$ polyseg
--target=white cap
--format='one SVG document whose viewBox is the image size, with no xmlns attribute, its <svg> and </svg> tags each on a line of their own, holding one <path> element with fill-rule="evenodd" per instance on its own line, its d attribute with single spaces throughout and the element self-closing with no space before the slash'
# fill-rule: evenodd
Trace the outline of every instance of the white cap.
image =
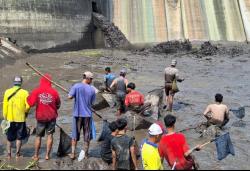
<svg viewBox="0 0 250 171">
<path fill-rule="evenodd" d="M 126 74 L 126 69 L 122 69 L 121 68 L 120 73 L 122 73 Z"/>
<path fill-rule="evenodd" d="M 91 78 L 92 80 L 94 76 L 93 73 L 89 72 L 91 71 L 88 71 L 84 72 L 84 74 L 86 78 Z"/>
<path fill-rule="evenodd" d="M 162 129 L 161 128 L 158 124 L 154 123 L 155 124 L 152 124 L 148 130 L 148 132 L 149 134 L 154 136 L 155 135 L 159 135 L 163 133 Z"/>
<path fill-rule="evenodd" d="M 176 66 L 177 62 L 177 60 L 173 59 L 171 62 L 171 66 Z"/>
</svg>

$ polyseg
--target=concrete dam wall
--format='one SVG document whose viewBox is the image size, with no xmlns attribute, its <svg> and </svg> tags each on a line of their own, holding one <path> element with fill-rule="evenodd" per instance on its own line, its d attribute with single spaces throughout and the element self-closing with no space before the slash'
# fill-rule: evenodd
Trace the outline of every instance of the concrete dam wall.
<svg viewBox="0 0 250 171">
<path fill-rule="evenodd" d="M 14 40 L 17 40 L 17 44 L 21 46 L 25 46 L 29 49 L 36 49 L 40 50 L 44 49 L 57 50 L 62 50 L 65 48 L 72 49 L 93 48 L 92 35 L 92 31 L 93 29 L 91 24 L 92 16 L 92 7 L 91 0 L 0 0 L 0 36 L 9 37 Z"/>
<path fill-rule="evenodd" d="M 163 41 L 184 39 L 195 40 L 234 41 L 243 42 L 250 39 L 250 0 L 96 0 L 98 3 L 101 11 L 112 21 L 118 26 L 128 39 L 133 43 L 161 42 Z"/>
<path fill-rule="evenodd" d="M 86 48 L 94 48 L 98 41 L 101 47 L 102 43 L 102 37 L 100 31 L 97 35 L 92 20 L 92 11 L 101 12 L 121 30 L 131 43 L 148 43 L 161 42 L 171 40 L 181 40 L 185 39 L 196 40 L 207 40 L 238 41 L 243 42 L 250 39 L 250 0 L 0 0 L 0 36 L 9 37 L 17 41 L 17 44 L 28 49 L 49 50 L 74 50 Z"/>
</svg>

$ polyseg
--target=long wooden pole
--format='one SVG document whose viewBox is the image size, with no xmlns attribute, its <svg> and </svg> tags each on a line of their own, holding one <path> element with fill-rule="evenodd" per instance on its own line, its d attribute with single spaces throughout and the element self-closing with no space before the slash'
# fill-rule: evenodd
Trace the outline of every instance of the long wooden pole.
<svg viewBox="0 0 250 171">
<path fill-rule="evenodd" d="M 56 86 L 63 90 L 64 92 L 69 93 L 69 91 L 63 87 L 52 80 L 47 77 L 39 71 L 33 66 L 27 62 L 26 65 L 32 69 L 38 74 L 46 79 Z"/>
<path fill-rule="evenodd" d="M 26 65 L 32 69 L 38 74 L 46 79 L 56 86 L 63 90 L 64 92 L 69 93 L 69 91 L 65 88 L 60 85 L 52 80 L 48 78 L 43 74 L 39 71 L 33 66 L 29 63 L 27 61 Z M 101 115 L 98 114 L 95 110 L 91 109 L 93 113 L 99 117 L 99 118 L 103 119 Z"/>
</svg>

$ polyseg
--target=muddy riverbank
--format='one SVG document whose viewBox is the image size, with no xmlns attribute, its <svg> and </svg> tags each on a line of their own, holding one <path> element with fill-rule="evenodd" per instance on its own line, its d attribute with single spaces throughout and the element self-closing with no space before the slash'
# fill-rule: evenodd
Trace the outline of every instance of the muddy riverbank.
<svg viewBox="0 0 250 171">
<path fill-rule="evenodd" d="M 146 95 L 148 91 L 162 86 L 164 82 L 163 75 L 164 68 L 170 64 L 172 58 L 176 58 L 178 62 L 177 66 L 180 70 L 182 75 L 185 79 L 184 83 L 179 84 L 180 92 L 175 96 L 174 113 L 178 117 L 177 130 L 182 129 L 205 120 L 201 115 L 208 103 L 213 102 L 214 94 L 219 92 L 224 95 L 224 102 L 231 108 L 236 108 L 240 106 L 249 106 L 250 98 L 250 66 L 250 46 L 246 44 L 222 44 L 217 46 L 219 48 L 219 52 L 203 55 L 192 53 L 180 52 L 168 54 L 138 51 L 108 50 L 103 49 L 87 50 L 63 53 L 47 53 L 30 55 L 30 57 L 19 59 L 14 63 L 7 64 L 0 69 L 0 97 L 2 100 L 4 90 L 11 86 L 14 75 L 22 75 L 24 79 L 23 87 L 30 91 L 38 85 L 39 76 L 25 65 L 26 61 L 32 64 L 44 73 L 50 73 L 54 80 L 68 89 L 76 82 L 80 81 L 84 71 L 89 70 L 95 73 L 95 80 L 103 81 L 103 71 L 106 66 L 111 66 L 114 72 L 118 75 L 120 68 L 125 67 L 128 71 L 128 80 L 136 83 L 137 89 Z M 230 112 L 231 119 L 226 129 L 230 132 L 232 140 L 235 145 L 236 156 L 230 156 L 221 162 L 217 161 L 216 157 L 215 144 L 208 145 L 204 150 L 195 153 L 201 168 L 202 169 L 250 169 L 248 162 L 250 151 L 250 135 L 249 131 L 250 125 L 250 108 L 246 107 L 245 127 L 236 127 L 232 125 L 239 120 Z M 56 156 L 59 138 L 59 129 L 55 136 L 55 142 L 51 161 L 46 162 L 42 159 L 39 163 L 40 169 L 107 169 L 104 165 L 100 164 L 100 160 L 89 159 L 90 162 L 79 163 L 76 161 L 73 163 L 69 161 L 67 157 L 59 160 Z M 62 106 L 59 113 L 58 124 L 62 126 L 69 135 L 71 132 L 71 123 L 72 101 L 67 100 L 67 95 L 58 88 L 62 101 Z M 35 137 L 31 137 L 29 142 L 23 148 L 24 160 L 20 166 L 25 166 L 32 156 L 34 151 L 33 143 Z M 201 138 L 193 131 L 185 132 L 189 143 L 192 147 L 199 143 L 205 142 L 207 138 Z M 98 112 L 105 118 L 110 120 L 114 120 L 115 108 L 109 108 Z M 1 133 L 0 138 L 0 158 L 4 161 L 5 153 L 5 138 Z M 136 139 L 140 142 L 146 135 L 146 130 L 140 130 L 135 133 Z M 32 109 L 27 124 L 35 126 L 34 113 Z M 96 119 L 97 133 L 100 134 L 102 121 Z M 45 141 L 43 141 L 41 152 L 41 160 L 45 155 Z M 96 142 L 92 142 L 92 147 L 99 144 Z M 211 48 L 203 52 L 217 49 Z M 12 163 L 16 163 L 13 159 Z"/>
</svg>

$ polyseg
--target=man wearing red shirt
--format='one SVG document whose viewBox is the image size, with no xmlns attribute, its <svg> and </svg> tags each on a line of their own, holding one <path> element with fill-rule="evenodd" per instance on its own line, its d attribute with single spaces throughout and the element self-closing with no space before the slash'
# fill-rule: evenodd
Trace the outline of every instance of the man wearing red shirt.
<svg viewBox="0 0 250 171">
<path fill-rule="evenodd" d="M 197 165 L 192 155 L 191 154 L 193 151 L 189 149 L 189 147 L 186 141 L 186 139 L 184 135 L 180 133 L 175 133 L 175 127 L 176 117 L 171 115 L 167 115 L 164 119 L 168 134 L 164 135 L 161 140 L 159 146 L 159 152 L 162 159 L 166 159 L 170 167 L 174 169 L 175 170 L 190 170 L 194 169 L 196 170 L 198 166 Z M 199 151 L 200 149 L 200 144 L 193 149 Z"/>
<path fill-rule="evenodd" d="M 132 110 L 137 112 L 140 111 L 141 108 L 144 104 L 144 98 L 143 94 L 139 93 L 141 92 L 135 91 L 136 85 L 134 83 L 130 83 L 127 85 L 127 89 L 128 93 L 125 98 L 125 103 L 126 107 Z"/>
<path fill-rule="evenodd" d="M 52 148 L 53 142 L 53 134 L 55 131 L 56 120 L 58 116 L 57 110 L 60 108 L 60 98 L 58 92 L 54 89 L 52 88 L 51 83 L 49 80 L 51 80 L 51 76 L 47 74 L 45 74 L 40 80 L 40 86 L 34 90 L 32 92 L 28 98 L 27 101 L 28 103 L 31 107 L 36 106 L 36 114 L 37 126 L 36 131 L 35 150 L 35 154 L 33 158 L 35 160 L 39 160 L 39 152 L 41 144 L 41 138 L 45 136 L 45 131 L 48 136 L 47 141 L 47 150 L 45 159 L 48 160 L 50 159 L 50 153 Z"/>
</svg>

